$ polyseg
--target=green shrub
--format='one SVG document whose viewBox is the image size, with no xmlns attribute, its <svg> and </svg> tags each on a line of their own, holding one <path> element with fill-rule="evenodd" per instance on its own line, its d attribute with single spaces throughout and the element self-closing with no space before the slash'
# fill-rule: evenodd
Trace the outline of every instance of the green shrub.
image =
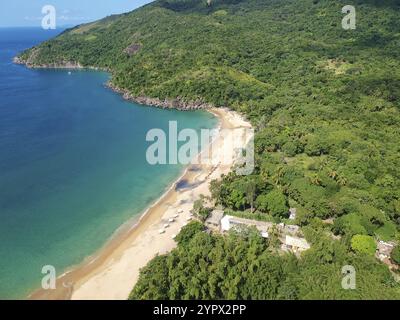
<svg viewBox="0 0 400 320">
<path fill-rule="evenodd" d="M 396 234 L 396 226 L 391 222 L 385 222 L 384 225 L 377 229 L 375 233 L 380 239 L 384 241 L 388 241 L 394 238 Z"/>
<path fill-rule="evenodd" d="M 376 245 L 375 241 L 371 236 L 361 235 L 356 235 L 352 237 L 351 242 L 351 247 L 354 251 L 358 253 L 365 254 L 373 256 L 375 254 L 377 246 Z"/>
<path fill-rule="evenodd" d="M 400 246 L 398 245 L 392 250 L 391 254 L 391 258 L 395 263 L 400 265 Z"/>
<path fill-rule="evenodd" d="M 176 240 L 178 244 L 183 245 L 187 245 L 194 236 L 198 233 L 203 231 L 205 226 L 201 223 L 197 221 L 192 221 L 181 229 L 180 233 L 177 235 Z"/>
<path fill-rule="evenodd" d="M 361 217 L 356 213 L 352 213 L 345 215 L 336 219 L 335 220 L 333 228 L 333 231 L 337 234 L 352 236 L 358 234 L 367 235 L 367 231 L 361 223 Z"/>
<path fill-rule="evenodd" d="M 267 194 L 263 194 L 257 197 L 256 202 L 256 206 L 259 210 L 270 213 L 274 216 L 283 218 L 288 216 L 289 209 L 287 204 L 287 200 L 284 194 L 279 190 L 275 189 Z"/>
</svg>

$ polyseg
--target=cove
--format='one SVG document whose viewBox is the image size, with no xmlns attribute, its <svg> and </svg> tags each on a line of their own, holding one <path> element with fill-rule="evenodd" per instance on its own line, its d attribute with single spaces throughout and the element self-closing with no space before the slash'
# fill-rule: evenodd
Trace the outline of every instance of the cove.
<svg viewBox="0 0 400 320">
<path fill-rule="evenodd" d="M 146 140 L 146 133 L 153 128 L 159 128 L 168 132 L 169 121 L 177 121 L 179 130 L 189 128 L 198 131 L 214 128 L 217 124 L 217 118 L 205 111 L 184 112 L 175 110 L 165 110 L 139 105 L 126 101 L 119 95 L 104 87 L 110 76 L 103 72 L 67 70 L 32 70 L 12 63 L 13 57 L 20 51 L 46 39 L 52 35 L 40 29 L 0 29 L 0 262 L 0 299 L 22 298 L 41 285 L 43 265 L 55 266 L 58 276 L 71 266 L 78 264 L 103 246 L 119 227 L 127 221 L 136 218 L 167 189 L 180 175 L 184 168 L 182 165 L 151 165 L 146 160 L 146 150 L 150 144 Z"/>
</svg>

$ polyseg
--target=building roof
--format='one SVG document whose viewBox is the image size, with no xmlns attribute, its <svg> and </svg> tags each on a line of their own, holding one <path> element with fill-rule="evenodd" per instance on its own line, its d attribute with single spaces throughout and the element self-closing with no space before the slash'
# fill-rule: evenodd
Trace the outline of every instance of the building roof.
<svg viewBox="0 0 400 320">
<path fill-rule="evenodd" d="M 293 235 L 293 236 L 297 235 L 300 231 L 300 227 L 296 225 L 285 225 L 283 228 L 283 232 L 285 232 L 287 234 Z"/>
<path fill-rule="evenodd" d="M 249 226 L 254 226 L 261 232 L 261 236 L 265 238 L 269 237 L 268 231 L 275 225 L 274 223 L 243 218 L 238 217 L 234 216 L 226 215 L 220 220 L 221 230 L 223 231 L 227 231 L 234 227 Z M 284 234 L 279 240 L 285 245 L 305 250 L 310 248 L 310 246 L 306 240 L 297 236 L 300 232 L 300 227 L 295 225 L 289 225 L 279 224 L 278 227 Z"/>
<path fill-rule="evenodd" d="M 254 220 L 243 218 L 232 216 L 227 215 L 223 218 L 226 223 L 229 222 L 229 228 L 230 228 L 236 225 L 254 226 L 261 231 L 266 231 L 273 226 L 273 223 L 269 222 Z"/>
<path fill-rule="evenodd" d="M 223 218 L 224 212 L 223 210 L 219 210 L 215 209 L 217 210 L 213 210 L 208 218 L 207 217 L 206 223 L 210 223 L 212 224 L 219 225 L 222 218 Z"/>
<path fill-rule="evenodd" d="M 297 247 L 303 249 L 309 249 L 310 247 L 310 246 L 306 240 L 302 238 L 294 237 L 287 235 L 286 235 L 284 244 L 289 245 L 287 246 Z"/>
</svg>

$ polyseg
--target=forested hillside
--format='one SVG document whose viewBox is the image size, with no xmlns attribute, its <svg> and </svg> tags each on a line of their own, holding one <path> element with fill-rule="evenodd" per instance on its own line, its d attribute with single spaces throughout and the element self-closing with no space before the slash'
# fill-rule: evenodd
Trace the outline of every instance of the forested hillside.
<svg viewBox="0 0 400 320">
<path fill-rule="evenodd" d="M 251 231 L 245 236 L 233 233 L 226 237 L 210 235 L 202 231 L 202 224 L 194 222 L 184 227 L 177 239 L 179 246 L 171 254 L 155 257 L 142 271 L 139 281 L 130 295 L 130 299 L 286 299 L 400 299 L 399 289 L 386 266 L 378 263 L 374 257 L 350 254 L 344 243 L 330 239 L 322 234 L 318 234 L 318 240 L 311 249 L 305 251 L 301 259 L 289 254 L 281 255 L 276 253 L 273 243 L 267 243 L 260 237 L 258 232 Z M 346 265 L 352 265 L 357 272 L 356 283 L 356 290 L 343 290 L 341 268 Z"/>
<path fill-rule="evenodd" d="M 279 255 L 265 244 L 251 237 L 238 241 L 235 236 L 224 238 L 204 234 L 198 230 L 192 237 L 167 256 L 158 257 L 146 267 L 133 293 L 132 298 L 282 298 L 295 299 L 318 298 L 399 298 L 400 292 L 386 266 L 374 259 L 370 240 L 399 241 L 400 219 L 400 0 L 355 0 L 357 20 L 356 30 L 343 30 L 342 25 L 342 9 L 349 1 L 315 0 L 214 0 L 210 2 L 193 0 L 160 0 L 127 14 L 112 17 L 68 30 L 58 37 L 22 54 L 21 58 L 33 66 L 78 62 L 83 65 L 105 68 L 111 71 L 113 84 L 129 91 L 132 95 L 203 102 L 232 108 L 246 115 L 256 128 L 256 169 L 253 175 L 244 177 L 231 174 L 211 187 L 215 203 L 239 214 L 260 216 L 277 221 L 286 221 L 288 207 L 297 207 L 297 221 L 313 246 L 300 258 Z M 345 263 L 357 266 L 362 280 L 355 291 L 343 291 L 340 286 L 341 268 Z M 251 198 L 246 193 L 249 185 L 254 186 L 254 194 Z M 253 199 L 257 210 L 252 213 L 249 209 Z"/>
</svg>

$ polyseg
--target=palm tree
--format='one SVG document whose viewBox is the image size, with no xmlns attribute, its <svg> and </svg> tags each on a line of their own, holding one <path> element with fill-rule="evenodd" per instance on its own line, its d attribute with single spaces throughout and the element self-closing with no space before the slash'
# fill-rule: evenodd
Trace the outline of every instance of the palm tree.
<svg viewBox="0 0 400 320">
<path fill-rule="evenodd" d="M 252 180 L 248 180 L 245 186 L 245 190 L 247 199 L 250 204 L 251 208 L 251 212 L 255 211 L 254 210 L 254 203 L 256 192 L 256 183 Z"/>
<path fill-rule="evenodd" d="M 272 178 L 273 183 L 279 188 L 280 184 L 281 185 L 283 174 L 284 176 L 284 168 L 281 164 L 276 170 L 275 173 Z"/>
<path fill-rule="evenodd" d="M 331 171 L 330 171 L 328 175 L 329 175 L 329 177 L 336 180 L 336 178 L 338 174 L 335 170 Z"/>
<path fill-rule="evenodd" d="M 321 181 L 318 175 L 319 174 L 313 174 L 313 176 L 311 178 L 311 182 L 312 184 L 317 185 L 319 186 L 321 183 Z"/>
<path fill-rule="evenodd" d="M 338 185 L 345 186 L 347 184 L 347 180 L 346 177 L 345 177 L 341 175 L 339 175 L 336 180 L 338 180 L 336 181 L 340 184 Z"/>
</svg>

